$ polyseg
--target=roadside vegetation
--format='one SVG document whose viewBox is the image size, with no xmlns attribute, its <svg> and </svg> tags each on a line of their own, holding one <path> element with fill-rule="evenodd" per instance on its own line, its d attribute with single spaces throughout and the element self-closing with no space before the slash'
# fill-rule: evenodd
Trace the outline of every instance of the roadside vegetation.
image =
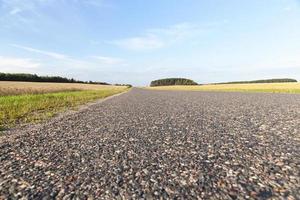
<svg viewBox="0 0 300 200">
<path fill-rule="evenodd" d="M 130 87 L 120 86 L 99 85 L 56 83 L 36 83 L 8 82 L 0 82 L 0 130 L 6 129 L 18 124 L 36 122 L 49 118 L 58 113 L 71 108 L 75 108 L 79 105 L 126 91 Z"/>
<path fill-rule="evenodd" d="M 150 85 L 152 87 L 160 86 L 177 85 L 197 85 L 197 83 L 192 80 L 183 78 L 167 78 L 165 79 L 160 79 L 152 81 Z"/>
<path fill-rule="evenodd" d="M 254 92 L 275 93 L 300 93 L 300 83 L 251 83 L 249 84 L 211 84 L 207 85 L 187 86 L 178 85 L 176 86 L 166 86 L 152 87 L 148 87 L 148 89 L 165 90 L 178 90 L 199 91 L 213 91 L 234 92 Z"/>
</svg>

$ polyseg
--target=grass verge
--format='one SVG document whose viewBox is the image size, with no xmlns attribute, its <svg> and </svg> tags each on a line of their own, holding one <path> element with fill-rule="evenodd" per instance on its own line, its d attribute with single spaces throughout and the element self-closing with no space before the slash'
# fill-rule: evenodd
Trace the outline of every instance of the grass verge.
<svg viewBox="0 0 300 200">
<path fill-rule="evenodd" d="M 0 130 L 5 130 L 3 129 L 9 128 L 19 123 L 24 123 L 37 122 L 48 118 L 56 114 L 69 108 L 74 108 L 79 105 L 99 99 L 103 98 L 119 93 L 129 90 L 125 88 L 121 88 L 102 90 L 92 90 L 69 92 L 64 92 L 44 94 L 29 95 L 11 96 L 4 96 L 0 97 Z"/>
<path fill-rule="evenodd" d="M 148 87 L 148 89 L 161 90 L 175 90 L 194 91 L 214 91 L 219 92 L 217 91 L 228 92 L 253 92 L 274 93 L 289 93 L 300 94 L 300 83 L 260 83 L 258 84 L 253 83 L 249 84 L 225 84 L 209 85 L 187 86 L 164 86 L 152 87 Z"/>
</svg>

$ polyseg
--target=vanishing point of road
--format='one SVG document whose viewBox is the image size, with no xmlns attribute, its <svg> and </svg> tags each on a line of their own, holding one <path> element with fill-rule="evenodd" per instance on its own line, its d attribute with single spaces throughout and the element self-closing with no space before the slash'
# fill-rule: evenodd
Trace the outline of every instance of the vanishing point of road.
<svg viewBox="0 0 300 200">
<path fill-rule="evenodd" d="M 300 94 L 271 94 L 204 92 L 158 91 L 139 89 L 134 88 L 129 92 L 89 106 L 77 112 L 63 115 L 41 124 L 16 129 L 5 132 L 0 136 L 0 199 L 269 199 L 300 199 Z"/>
</svg>

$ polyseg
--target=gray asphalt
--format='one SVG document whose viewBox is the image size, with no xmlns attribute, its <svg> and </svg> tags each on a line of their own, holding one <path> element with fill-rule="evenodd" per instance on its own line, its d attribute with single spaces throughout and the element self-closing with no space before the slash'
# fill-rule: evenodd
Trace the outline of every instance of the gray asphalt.
<svg viewBox="0 0 300 200">
<path fill-rule="evenodd" d="M 196 92 L 155 91 L 138 89 L 134 89 L 129 92 L 89 107 L 76 113 L 56 118 L 42 124 L 6 132 L 0 138 L 0 199 L 150 199 L 277 199 L 300 199 L 300 95 Z"/>
</svg>

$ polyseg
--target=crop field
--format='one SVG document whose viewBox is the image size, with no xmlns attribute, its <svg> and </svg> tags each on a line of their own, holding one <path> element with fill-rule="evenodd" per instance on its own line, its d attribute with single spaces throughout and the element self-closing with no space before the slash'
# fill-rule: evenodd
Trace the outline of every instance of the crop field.
<svg viewBox="0 0 300 200">
<path fill-rule="evenodd" d="M 180 90 L 201 91 L 214 91 L 235 92 L 253 92 L 274 93 L 300 93 L 300 83 L 254 83 L 252 84 L 218 84 L 212 85 L 214 84 L 207 85 L 185 86 L 178 85 L 174 86 L 164 86 L 152 87 L 148 87 L 148 89 L 159 90 Z"/>
<path fill-rule="evenodd" d="M 42 83 L 20 82 L 0 82 L 0 129 L 7 128 L 19 123 L 23 123 L 34 122 L 42 120 L 52 116 L 59 112 L 60 112 L 69 108 L 74 108 L 79 105 L 102 98 L 110 96 L 127 90 L 127 87 L 119 86 L 93 85 L 84 84 L 54 83 Z"/>
<path fill-rule="evenodd" d="M 0 96 L 18 95 L 27 94 L 40 94 L 58 92 L 74 91 L 91 90 L 104 90 L 111 89 L 122 88 L 122 86 L 99 85 L 90 84 L 70 83 L 53 83 L 31 82 L 24 82 L 4 81 L 0 81 Z"/>
</svg>

